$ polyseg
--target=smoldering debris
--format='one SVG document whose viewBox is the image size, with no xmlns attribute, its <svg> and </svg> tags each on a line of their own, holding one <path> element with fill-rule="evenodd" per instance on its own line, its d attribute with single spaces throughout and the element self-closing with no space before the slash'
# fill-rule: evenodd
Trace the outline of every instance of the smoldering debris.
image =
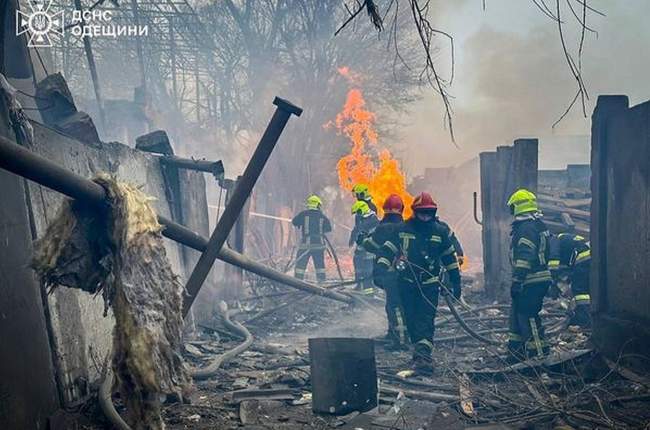
<svg viewBox="0 0 650 430">
<path fill-rule="evenodd" d="M 55 288 L 61 285 L 95 294 L 102 292 L 107 312 L 111 308 L 115 319 L 112 365 L 133 429 L 164 429 L 158 398 L 160 394 L 181 394 L 190 386 L 188 373 L 180 353 L 182 321 L 181 309 L 183 288 L 169 265 L 162 240 L 161 229 L 148 197 L 134 187 L 104 175 L 100 175 L 94 181 L 106 189 L 107 201 L 105 211 L 70 200 L 65 201 L 55 219 L 37 244 L 33 264 L 37 273 L 47 286 Z"/>
<path fill-rule="evenodd" d="M 543 315 L 553 353 L 547 360 L 515 365 L 506 362 L 506 335 L 503 331 L 510 305 L 491 303 L 467 273 L 464 291 L 466 304 L 459 308 L 459 313 L 473 329 L 499 341 L 499 345 L 487 345 L 469 337 L 442 302 L 438 310 L 436 344 L 433 354 L 436 371 L 430 376 L 416 374 L 409 368 L 410 352 L 390 350 L 380 336 L 387 323 L 366 306 L 350 306 L 309 296 L 295 305 L 282 306 L 302 295 L 264 280 L 249 277 L 250 297 L 230 303 L 233 319 L 241 321 L 256 337 L 250 350 L 236 356 L 213 377 L 197 382 L 192 405 L 171 405 L 164 408 L 166 422 L 171 429 L 254 428 L 302 429 L 307 428 L 375 429 L 492 428 L 543 428 L 639 427 L 648 420 L 647 404 L 648 392 L 644 384 L 620 378 L 590 349 L 589 332 L 575 326 L 566 327 L 569 299 L 563 296 L 545 301 Z M 312 412 L 312 385 L 306 339 L 313 336 L 353 336 L 374 338 L 379 392 L 379 407 L 371 411 L 340 416 Z M 241 342 L 241 336 L 227 327 L 217 312 L 214 319 L 201 324 L 196 338 L 186 341 L 185 356 L 197 367 L 207 364 L 217 355 L 230 350 Z M 381 295 L 366 301 L 370 306 L 381 310 Z"/>
</svg>

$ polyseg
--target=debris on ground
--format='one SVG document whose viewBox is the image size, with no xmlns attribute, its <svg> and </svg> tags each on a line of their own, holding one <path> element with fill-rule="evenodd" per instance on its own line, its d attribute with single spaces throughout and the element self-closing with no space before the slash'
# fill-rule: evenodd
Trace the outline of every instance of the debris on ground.
<svg viewBox="0 0 650 430">
<path fill-rule="evenodd" d="M 465 288 L 467 307 L 458 310 L 472 328 L 500 342 L 499 346 L 485 345 L 466 335 L 441 300 L 438 311 L 436 338 L 446 340 L 435 345 L 434 352 L 435 372 L 430 376 L 419 375 L 410 370 L 410 351 L 391 351 L 384 347 L 385 320 L 381 312 L 382 292 L 365 300 L 376 309 L 360 306 L 352 307 L 315 297 L 308 297 L 298 305 L 283 308 L 282 312 L 270 313 L 246 325 L 257 339 L 251 349 L 224 366 L 214 378 L 197 383 L 192 408 L 223 408 L 224 413 L 218 419 L 206 418 L 195 426 L 169 424 L 170 429 L 193 428 L 326 429 L 472 429 L 641 428 L 650 421 L 650 387 L 623 379 L 610 369 L 592 349 L 588 332 L 576 327 L 566 327 L 567 300 L 563 298 L 546 301 L 543 315 L 553 352 L 546 360 L 516 365 L 506 363 L 506 329 L 509 306 L 486 301 L 477 285 Z M 379 386 L 379 406 L 371 411 L 340 416 L 314 414 L 312 410 L 307 338 L 324 336 L 374 338 Z M 255 289 L 253 295 L 231 306 L 240 310 L 234 318 L 243 321 L 266 310 L 280 306 L 296 293 L 283 291 L 283 287 L 257 280 L 248 286 Z M 204 329 L 192 342 L 206 357 L 187 351 L 186 358 L 196 366 L 207 363 L 210 353 L 218 354 L 242 342 L 220 326 L 216 316 L 211 326 L 220 328 L 219 337 L 213 337 L 216 330 Z M 354 289 L 343 290 L 354 295 Z"/>
</svg>

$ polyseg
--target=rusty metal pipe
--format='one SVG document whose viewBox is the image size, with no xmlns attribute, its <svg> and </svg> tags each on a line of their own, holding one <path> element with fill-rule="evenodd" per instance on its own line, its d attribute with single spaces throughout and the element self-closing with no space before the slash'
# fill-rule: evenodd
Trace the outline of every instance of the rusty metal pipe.
<svg viewBox="0 0 650 430">
<path fill-rule="evenodd" d="M 204 251 L 195 266 L 186 284 L 187 297 L 184 303 L 183 312 L 185 316 L 199 292 L 214 263 L 238 218 L 252 190 L 275 146 L 291 115 L 301 116 L 302 109 L 285 100 L 276 97 L 273 102 L 277 107 L 261 139 L 242 176 L 237 180 L 236 187 L 215 228 Z"/>
<path fill-rule="evenodd" d="M 1 168 L 73 198 L 100 206 L 105 205 L 105 191 L 101 186 L 54 163 L 5 138 L 0 135 L 0 168 Z M 293 288 L 349 304 L 353 303 L 354 299 L 346 295 L 319 287 L 294 278 L 256 262 L 243 255 L 224 247 L 220 251 L 218 257 L 222 261 L 235 265 L 258 275 L 278 282 Z M 208 241 L 193 231 L 162 216 L 158 216 L 158 221 L 165 227 L 162 233 L 165 237 L 201 252 L 206 249 Z"/>
</svg>

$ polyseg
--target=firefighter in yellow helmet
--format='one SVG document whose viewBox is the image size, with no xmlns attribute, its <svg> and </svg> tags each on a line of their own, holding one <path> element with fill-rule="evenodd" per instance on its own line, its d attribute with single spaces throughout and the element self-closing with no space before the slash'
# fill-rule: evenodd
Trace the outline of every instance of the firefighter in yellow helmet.
<svg viewBox="0 0 650 430">
<path fill-rule="evenodd" d="M 364 238 L 374 230 L 379 222 L 375 212 L 371 209 L 366 201 L 357 200 L 352 206 L 351 212 L 355 219 L 355 224 L 350 236 L 349 243 L 350 247 L 356 244 L 353 257 L 353 263 L 355 271 L 355 279 L 357 282 L 357 288 L 369 293 L 374 292 L 372 275 L 373 271 L 374 254 L 366 251 L 360 244 Z"/>
<path fill-rule="evenodd" d="M 378 209 L 372 200 L 372 196 L 370 194 L 368 185 L 361 183 L 355 185 L 352 189 L 353 194 L 354 194 L 357 201 L 365 202 L 369 207 L 376 215 Z"/>
<path fill-rule="evenodd" d="M 312 258 L 318 282 L 324 282 L 326 279 L 326 273 L 324 261 L 325 246 L 324 235 L 332 230 L 330 220 L 322 213 L 322 200 L 316 195 L 311 195 L 306 200 L 306 209 L 302 211 L 293 218 L 292 223 L 294 226 L 301 229 L 302 237 L 297 252 L 295 268 L 295 278 L 304 279 L 307 266 L 310 258 Z"/>
<path fill-rule="evenodd" d="M 512 303 L 510 317 L 510 332 L 508 346 L 512 361 L 520 361 L 529 358 L 541 358 L 548 353 L 548 347 L 545 342 L 544 331 L 539 314 L 542 308 L 544 298 L 552 282 L 551 274 L 548 268 L 550 241 L 550 234 L 539 211 L 535 194 L 526 189 L 517 189 L 506 202 L 514 218 L 512 223 L 511 240 L 512 281 L 511 290 Z"/>
</svg>

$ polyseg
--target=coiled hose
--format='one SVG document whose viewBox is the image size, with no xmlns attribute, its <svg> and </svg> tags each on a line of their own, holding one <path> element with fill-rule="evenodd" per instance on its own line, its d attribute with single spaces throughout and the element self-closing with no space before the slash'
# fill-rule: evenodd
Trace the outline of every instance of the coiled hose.
<svg viewBox="0 0 650 430">
<path fill-rule="evenodd" d="M 249 330 L 240 323 L 230 319 L 230 314 L 224 302 L 221 302 L 220 309 L 224 324 L 230 330 L 244 337 L 244 341 L 234 348 L 227 351 L 217 357 L 205 367 L 192 371 L 191 374 L 194 379 L 205 379 L 215 375 L 222 364 L 226 363 L 239 354 L 250 348 L 254 339 Z"/>
</svg>

